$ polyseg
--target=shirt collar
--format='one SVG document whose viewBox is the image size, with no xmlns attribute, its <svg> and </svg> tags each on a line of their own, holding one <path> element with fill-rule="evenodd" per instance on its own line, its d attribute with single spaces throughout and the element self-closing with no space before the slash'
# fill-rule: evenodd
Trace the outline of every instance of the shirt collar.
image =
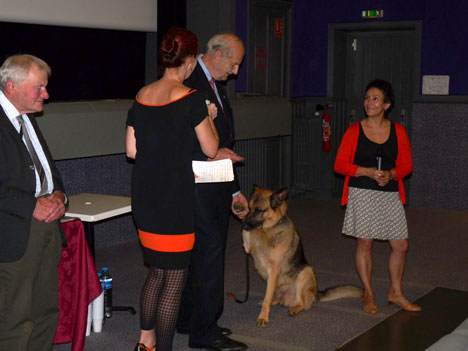
<svg viewBox="0 0 468 351">
<path fill-rule="evenodd" d="M 212 77 L 210 73 L 203 62 L 202 58 L 203 54 L 200 54 L 197 60 L 199 64 L 204 72 L 209 82 L 210 80 L 211 82 Z"/>
<path fill-rule="evenodd" d="M 10 120 L 11 121 L 15 120 L 16 117 L 21 114 L 16 108 L 4 94 L 0 89 L 0 104 L 2 107 L 5 113 Z"/>
</svg>

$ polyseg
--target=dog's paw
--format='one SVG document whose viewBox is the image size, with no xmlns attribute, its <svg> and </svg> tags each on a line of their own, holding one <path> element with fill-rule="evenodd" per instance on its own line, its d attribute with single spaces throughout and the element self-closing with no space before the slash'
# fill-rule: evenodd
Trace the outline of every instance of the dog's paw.
<svg viewBox="0 0 468 351">
<path fill-rule="evenodd" d="M 269 322 L 268 319 L 260 318 L 258 318 L 257 321 L 257 326 L 261 327 L 265 327 Z"/>
<path fill-rule="evenodd" d="M 290 316 L 294 316 L 298 314 L 302 311 L 303 311 L 304 307 L 305 306 L 299 305 L 298 305 L 291 307 L 288 311 L 288 313 Z"/>
<path fill-rule="evenodd" d="M 283 304 L 282 303 L 282 302 L 278 297 L 277 299 L 276 297 L 272 299 L 271 305 Z"/>
</svg>

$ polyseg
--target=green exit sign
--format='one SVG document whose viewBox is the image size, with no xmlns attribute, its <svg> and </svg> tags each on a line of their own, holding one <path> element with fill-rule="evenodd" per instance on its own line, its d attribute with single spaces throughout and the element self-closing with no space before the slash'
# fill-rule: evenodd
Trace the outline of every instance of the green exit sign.
<svg viewBox="0 0 468 351">
<path fill-rule="evenodd" d="M 362 18 L 382 18 L 384 15 L 384 11 L 382 10 L 365 10 L 363 11 L 362 12 Z"/>
</svg>

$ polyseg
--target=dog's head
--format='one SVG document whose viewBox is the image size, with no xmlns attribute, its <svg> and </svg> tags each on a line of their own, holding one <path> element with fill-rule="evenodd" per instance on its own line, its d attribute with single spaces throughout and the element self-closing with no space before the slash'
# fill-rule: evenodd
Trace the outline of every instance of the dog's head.
<svg viewBox="0 0 468 351">
<path fill-rule="evenodd" d="M 272 227 L 282 218 L 286 215 L 287 207 L 286 199 L 288 194 L 288 188 L 283 188 L 275 192 L 268 189 L 263 189 L 256 185 L 254 185 L 253 191 L 250 197 L 249 206 L 250 211 L 246 218 L 244 219 L 242 229 L 248 231 L 261 227 L 266 229 Z"/>
</svg>

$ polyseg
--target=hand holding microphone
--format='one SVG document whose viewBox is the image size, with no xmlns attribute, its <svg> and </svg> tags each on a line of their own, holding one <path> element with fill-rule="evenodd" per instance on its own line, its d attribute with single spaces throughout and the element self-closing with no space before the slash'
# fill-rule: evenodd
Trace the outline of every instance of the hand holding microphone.
<svg viewBox="0 0 468 351">
<path fill-rule="evenodd" d="M 382 166 L 383 154 L 382 147 L 378 145 L 376 152 L 377 170 L 381 172 L 377 180 L 378 185 L 383 187 L 383 186 L 387 185 L 391 178 L 391 174 L 387 177 L 388 172 L 386 171 L 382 171 Z"/>
<path fill-rule="evenodd" d="M 383 155 L 382 148 L 383 147 L 379 146 L 377 148 L 376 154 L 377 166 L 377 170 L 382 170 L 382 159 Z"/>
</svg>

